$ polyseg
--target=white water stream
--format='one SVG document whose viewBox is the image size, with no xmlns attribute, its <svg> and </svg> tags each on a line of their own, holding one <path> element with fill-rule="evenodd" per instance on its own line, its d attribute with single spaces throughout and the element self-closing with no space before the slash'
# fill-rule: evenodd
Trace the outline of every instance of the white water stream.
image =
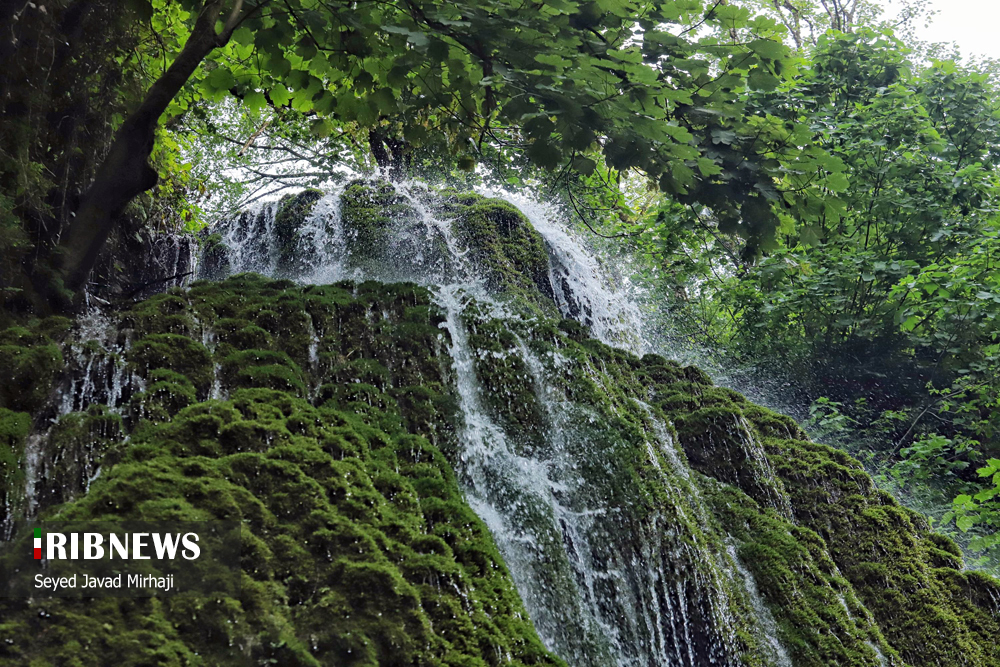
<svg viewBox="0 0 1000 667">
<path fill-rule="evenodd" d="M 469 343 L 467 304 L 475 300 L 480 318 L 484 308 L 501 321 L 514 317 L 488 293 L 483 279 L 452 232 L 450 218 L 438 214 L 434 194 L 420 184 L 397 184 L 394 193 L 415 212 L 399 222 L 386 253 L 396 261 L 380 263 L 360 261 L 352 254 L 352 239 L 342 220 L 342 187 L 319 200 L 299 232 L 296 265 L 278 270 L 273 204 L 263 206 L 220 228 L 224 243 L 232 249 L 229 259 L 232 273 L 250 271 L 315 285 L 348 280 L 410 281 L 430 287 L 445 317 L 455 384 L 463 419 L 458 470 L 469 503 L 490 529 L 543 641 L 574 667 L 694 667 L 737 663 L 725 650 L 726 621 L 731 619 L 723 583 L 704 572 L 723 572 L 730 582 L 746 578 L 729 553 L 716 554 L 718 568 L 698 569 L 696 560 L 713 557 L 708 550 L 690 547 L 691 536 L 679 535 L 675 522 L 654 514 L 637 523 L 621 508 L 607 502 L 613 491 L 586 483 L 579 469 L 588 449 L 602 446 L 586 425 L 596 419 L 552 388 L 549 375 L 561 360 L 537 358 L 521 339 L 515 352 L 529 371 L 546 423 L 543 446 L 532 451 L 512 441 L 485 406 L 484 388 L 476 374 L 476 351 Z M 549 257 L 549 279 L 561 314 L 584 323 L 598 340 L 639 353 L 650 351 L 644 338 L 640 308 L 612 286 L 594 255 L 570 232 L 555 208 L 508 192 L 484 192 L 517 205 L 544 239 Z M 652 462 L 676 498 L 676 512 L 703 514 L 678 447 L 647 405 L 639 405 L 649 417 L 647 448 Z M 773 665 L 784 667 L 791 663 L 775 637 L 761 637 Z M 747 587 L 754 608 L 762 613 L 767 610 L 755 587 Z M 769 635 L 775 626 L 764 617 L 756 626 Z"/>
</svg>

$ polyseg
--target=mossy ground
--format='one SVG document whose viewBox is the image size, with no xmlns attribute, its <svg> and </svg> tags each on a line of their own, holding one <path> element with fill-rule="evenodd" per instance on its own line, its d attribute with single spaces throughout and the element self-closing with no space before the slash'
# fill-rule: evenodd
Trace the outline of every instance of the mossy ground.
<svg viewBox="0 0 1000 667">
<path fill-rule="evenodd" d="M 443 315 L 425 289 L 410 284 L 350 283 L 308 287 L 246 275 L 153 297 L 118 314 L 119 344 L 130 343 L 118 362 L 138 379 L 117 414 L 95 404 L 63 416 L 51 430 L 40 462 L 45 478 L 38 501 L 46 518 L 239 519 L 244 536 L 241 597 L 0 601 L 0 663 L 15 665 L 447 665 L 455 667 L 563 664 L 542 646 L 489 532 L 464 501 L 454 469 L 461 471 L 459 412 Z M 767 650 L 742 574 L 725 563 L 734 549 L 774 618 L 780 640 L 796 666 L 991 667 L 1000 663 L 1000 583 L 964 569 L 956 545 L 930 532 L 927 522 L 878 491 L 857 462 L 835 449 L 809 442 L 794 423 L 711 383 L 703 372 L 649 354 L 641 359 L 590 339 L 581 324 L 555 318 L 543 242 L 523 217 L 504 203 L 450 192 L 438 204 L 487 277 L 489 290 L 525 318 L 496 318 L 494 308 L 471 305 L 463 314 L 486 409 L 521 454 L 543 460 L 554 454 L 556 429 L 576 462 L 566 502 L 614 508 L 614 518 L 590 537 L 610 568 L 635 558 L 664 575 L 656 602 L 686 610 L 686 646 L 715 665 L 768 665 Z M 0 490 L 5 512 L 24 512 L 24 446 L 65 366 L 67 319 L 52 318 L 0 331 Z M 416 223 L 412 207 L 387 186 L 354 184 L 344 193 L 344 226 L 358 243 L 351 255 L 358 266 L 383 262 L 386 248 L 417 261 L 416 249 L 391 246 L 392 230 Z M 311 194 L 283 205 L 289 242 L 317 196 Z M 572 584 L 572 573 L 552 571 L 553 599 Z M 444 274 L 433 253 L 419 256 L 431 276 Z M 545 519 L 527 508 L 526 521 Z M 552 556 L 567 549 L 556 539 Z"/>
<path fill-rule="evenodd" d="M 474 348 L 484 350 L 477 360 L 477 373 L 486 387 L 487 406 L 512 437 L 535 447 L 550 427 L 524 364 L 524 348 L 544 363 L 547 382 L 559 388 L 559 398 L 587 408 L 575 422 L 594 424 L 600 438 L 582 438 L 578 456 L 586 483 L 614 507 L 628 507 L 636 523 L 622 532 L 618 549 L 629 550 L 630 532 L 640 539 L 642 516 L 667 511 L 670 528 L 687 534 L 702 558 L 722 550 L 725 539 L 736 539 L 739 560 L 748 568 L 776 621 L 782 643 L 797 666 L 855 665 L 982 666 L 1000 664 L 1000 646 L 993 639 L 1000 630 L 1000 583 L 977 573 L 963 571 L 959 549 L 948 539 L 932 534 L 925 520 L 878 490 L 859 464 L 837 449 L 810 442 L 792 420 L 752 404 L 736 392 L 714 386 L 704 373 L 649 354 L 642 359 L 587 339 L 576 323 L 564 321 L 557 327 L 535 321 L 518 328 L 471 308 L 466 318 Z M 684 463 L 695 470 L 690 482 L 675 477 L 665 482 L 662 471 L 672 464 L 661 448 L 655 467 L 643 440 L 657 439 L 649 417 L 672 421 Z M 729 645 L 744 656 L 761 651 L 759 637 L 737 621 Z M 699 504 L 677 495 L 699 495 L 710 509 L 710 515 L 671 514 L 668 508 Z M 739 608 L 739 591 L 729 590 Z"/>
<path fill-rule="evenodd" d="M 85 496 L 47 511 L 49 519 L 240 520 L 243 526 L 242 592 L 239 599 L 178 596 L 160 600 L 2 601 L 0 652 L 3 664 L 184 665 L 260 664 L 305 665 L 428 665 L 562 665 L 540 644 L 487 530 L 464 501 L 441 447 L 454 435 L 454 404 L 442 379 L 442 332 L 426 291 L 416 287 L 369 284 L 303 288 L 244 275 L 218 284 L 196 284 L 189 292 L 157 296 L 122 314 L 135 339 L 127 363 L 146 380 L 145 390 L 133 396 L 125 415 L 132 431 L 126 444 L 119 436 L 124 422 L 97 406 L 65 416 L 56 427 L 57 459 L 75 463 L 52 466 L 59 489 L 79 485 L 80 459 L 103 460 L 104 469 Z M 4 433 L 15 445 L 27 434 L 21 413 L 3 412 Z M 199 323 L 216 323 L 214 350 L 203 344 Z M 205 400 L 213 383 L 219 383 L 228 400 Z"/>
</svg>

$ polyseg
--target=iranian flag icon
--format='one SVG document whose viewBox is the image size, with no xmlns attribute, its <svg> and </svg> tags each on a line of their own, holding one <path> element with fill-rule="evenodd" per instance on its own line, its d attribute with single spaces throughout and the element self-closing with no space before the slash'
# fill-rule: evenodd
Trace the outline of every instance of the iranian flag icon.
<svg viewBox="0 0 1000 667">
<path fill-rule="evenodd" d="M 40 528 L 36 527 L 34 530 L 34 559 L 42 559 L 42 536 Z"/>
</svg>

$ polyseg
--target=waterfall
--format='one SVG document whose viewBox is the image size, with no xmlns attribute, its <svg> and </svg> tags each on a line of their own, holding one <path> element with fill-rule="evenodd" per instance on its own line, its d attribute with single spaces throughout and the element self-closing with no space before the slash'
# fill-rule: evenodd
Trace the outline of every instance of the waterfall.
<svg viewBox="0 0 1000 667">
<path fill-rule="evenodd" d="M 199 235 L 200 256 L 186 256 L 189 245 L 163 241 L 157 274 L 193 268 L 201 280 L 187 287 L 171 277 L 168 292 L 120 307 L 94 306 L 74 322 L 60 317 L 5 333 L 13 348 L 12 387 L 36 386 L 4 399 L 21 410 L 0 415 L 21 468 L 3 487 L 0 534 L 8 541 L 30 522 L 89 492 L 80 508 L 97 505 L 121 476 L 147 471 L 122 464 L 200 437 L 219 418 L 219 450 L 285 456 L 273 443 L 291 437 L 288 453 L 318 446 L 346 467 L 324 468 L 324 484 L 346 482 L 359 459 L 380 475 L 370 482 L 385 503 L 375 514 L 323 492 L 332 517 L 360 515 L 358 534 L 371 529 L 381 557 L 400 563 L 399 576 L 416 587 L 414 617 L 453 647 L 455 635 L 475 638 L 468 653 L 499 664 L 560 657 L 574 667 L 789 667 L 796 664 L 850 664 L 864 667 L 915 664 L 906 637 L 961 636 L 920 616 L 925 602 L 881 595 L 911 580 L 943 609 L 975 606 L 985 614 L 968 636 L 990 626 L 1000 596 L 991 582 L 960 570 L 953 546 L 934 537 L 874 488 L 858 464 L 842 453 L 804 439 L 795 424 L 710 381 L 703 370 L 672 361 L 641 283 L 631 284 L 623 265 L 575 234 L 556 206 L 502 190 L 465 193 L 418 184 L 357 178 L 325 193 L 309 189 L 218 222 Z M 411 547 L 444 564 L 426 569 L 376 523 L 417 527 L 435 539 Z M 333 635 L 309 646 L 326 652 L 361 646 Z M 296 488 L 281 497 L 305 512 L 312 496 Z M 952 598 L 966 584 L 988 591 L 977 600 Z M 318 440 L 306 432 L 341 426 L 345 435 Z M 368 591 L 349 576 L 332 573 L 333 585 Z M 406 506 L 405 521 L 394 519 L 397 502 Z M 391 663 L 395 645 L 379 648 Z M 346 555 L 329 559 L 346 570 Z M 216 441 L 199 439 L 198 452 Z"/>
<path fill-rule="evenodd" d="M 645 330 L 641 311 L 634 301 L 626 297 L 625 284 L 618 291 L 612 288 L 609 272 L 603 268 L 595 255 L 570 233 L 564 221 L 564 214 L 556 207 L 530 198 L 522 194 L 501 190 L 484 189 L 482 193 L 511 202 L 528 218 L 534 228 L 545 240 L 549 255 L 549 276 L 559 309 L 564 317 L 577 320 L 588 327 L 593 337 L 610 345 L 624 348 L 636 353 L 651 351 L 641 333 Z"/>
<path fill-rule="evenodd" d="M 280 226 L 278 203 L 264 204 L 220 224 L 217 229 L 227 249 L 230 272 L 250 271 L 309 284 L 328 284 L 343 280 L 411 281 L 429 287 L 444 316 L 455 388 L 462 417 L 456 468 L 470 505 L 489 527 L 543 641 L 571 664 L 581 666 L 656 667 L 740 664 L 728 648 L 733 639 L 732 582 L 750 586 L 732 548 L 716 548 L 680 527 L 709 521 L 678 444 L 649 404 L 638 402 L 646 451 L 672 506 L 640 518 L 615 503 L 614 470 L 583 473 L 590 452 L 610 450 L 596 424 L 625 415 L 602 416 L 586 406 L 569 401 L 559 384 L 569 362 L 555 350 L 540 354 L 530 338 L 530 314 L 519 313 L 495 295 L 459 237 L 440 197 L 424 185 L 369 183 L 390 213 L 390 232 L 374 247 L 365 247 L 364 230 L 344 223 L 346 186 L 319 197 L 293 237 Z M 612 285 L 597 259 L 563 224 L 557 209 L 508 192 L 483 192 L 516 205 L 543 239 L 548 256 L 548 279 L 558 315 L 580 321 L 597 340 L 638 353 L 646 351 L 640 309 Z M 504 352 L 489 352 L 499 362 L 514 364 L 528 376 L 544 428 L 527 443 L 513 436 L 490 407 L 477 367 L 484 354 L 469 341 L 472 334 L 495 323 L 512 335 L 516 344 Z M 748 589 L 754 611 L 762 616 L 756 628 L 772 635 L 775 627 L 755 589 Z M 775 637 L 762 636 L 772 665 L 790 664 Z M 591 381 L 601 383 L 600 369 L 586 369 Z M 295 245 L 289 261 L 288 243 Z"/>
<path fill-rule="evenodd" d="M 98 463 L 75 451 L 73 464 L 87 473 L 83 488 L 64 488 L 49 477 L 59 455 L 52 443 L 54 433 L 63 418 L 76 413 L 84 413 L 92 406 L 101 406 L 113 414 L 125 417 L 130 399 L 146 388 L 142 377 L 131 370 L 126 358 L 131 346 L 131 331 L 127 326 L 123 328 L 105 300 L 86 294 L 87 309 L 76 320 L 62 347 L 65 369 L 52 395 L 34 418 L 33 428 L 24 445 L 24 505 L 16 517 L 8 506 L 8 514 L 0 525 L 0 533 L 9 537 L 20 518 L 30 520 L 57 499 L 61 502 L 85 491 L 101 472 Z M 147 254 L 145 264 L 136 277 L 137 288 L 118 296 L 138 300 L 170 288 L 179 288 L 189 282 L 189 274 L 198 271 L 197 243 L 191 235 L 169 234 L 146 240 L 145 247 Z"/>
<path fill-rule="evenodd" d="M 793 663 L 785 648 L 778 640 L 777 623 L 760 594 L 755 580 L 753 576 L 738 557 L 735 544 L 731 542 L 727 546 L 727 550 L 752 603 L 758 620 L 761 624 L 766 641 L 764 645 L 775 667 L 793 667 Z M 880 663 L 885 665 L 885 659 L 880 655 Z M 878 649 L 872 644 L 872 648 L 878 653 Z"/>
</svg>

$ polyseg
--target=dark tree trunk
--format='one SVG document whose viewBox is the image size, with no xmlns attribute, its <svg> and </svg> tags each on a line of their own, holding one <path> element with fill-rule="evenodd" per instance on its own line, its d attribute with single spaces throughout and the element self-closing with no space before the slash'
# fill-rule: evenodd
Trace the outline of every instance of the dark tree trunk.
<svg viewBox="0 0 1000 667">
<path fill-rule="evenodd" d="M 369 147 L 373 157 L 380 168 L 386 171 L 390 179 L 397 180 L 405 176 L 410 163 L 409 148 L 405 141 L 389 136 L 383 129 L 371 128 L 368 135 Z"/>
<path fill-rule="evenodd" d="M 83 196 L 72 220 L 60 240 L 54 261 L 64 289 L 76 293 L 84 287 L 117 218 L 131 199 L 156 185 L 157 173 L 147 162 L 154 145 L 154 135 L 160 116 L 203 60 L 216 48 L 228 42 L 242 8 L 242 0 L 235 0 L 225 28 L 221 34 L 215 33 L 215 25 L 226 0 L 212 0 L 205 5 L 184 48 L 168 70 L 153 84 L 139 108 L 127 118 L 116 134 L 110 150 L 97 172 L 94 182 Z M 51 307 L 60 310 L 67 308 L 65 292 L 50 283 L 36 286 Z"/>
</svg>

